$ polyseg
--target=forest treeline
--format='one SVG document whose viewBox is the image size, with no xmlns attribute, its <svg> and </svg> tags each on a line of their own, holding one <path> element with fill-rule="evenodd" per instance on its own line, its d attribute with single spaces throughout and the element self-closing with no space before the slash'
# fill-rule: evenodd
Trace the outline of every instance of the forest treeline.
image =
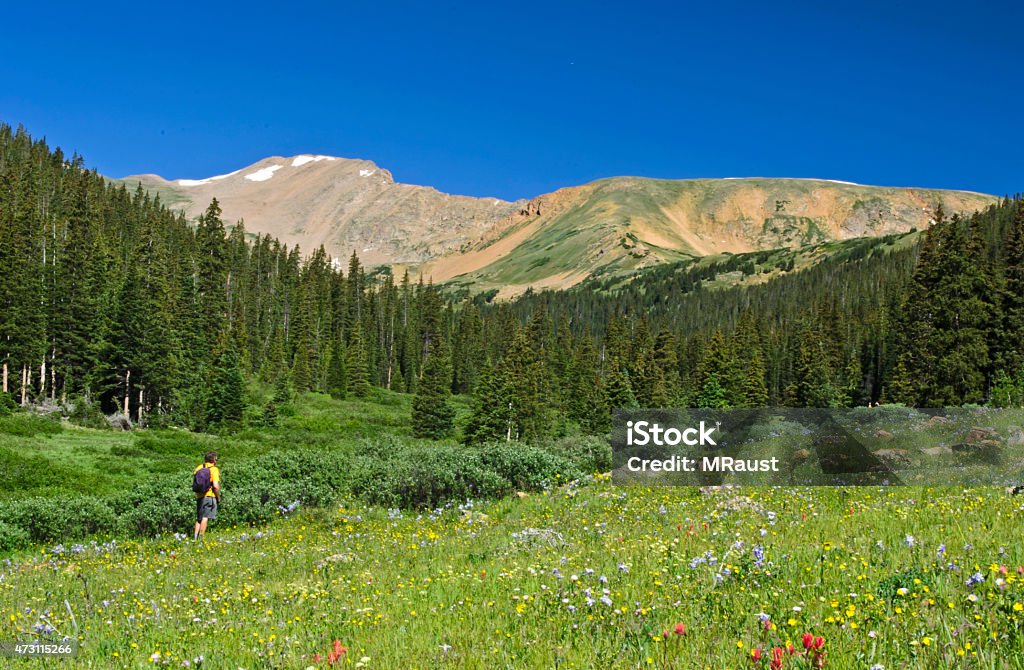
<svg viewBox="0 0 1024 670">
<path fill-rule="evenodd" d="M 341 262 L 319 248 L 307 253 L 263 235 L 248 235 L 242 224 L 226 227 L 216 200 L 195 223 L 164 207 L 157 197 L 113 183 L 21 130 L 0 125 L 0 356 L 3 398 L 9 403 L 97 407 L 151 425 L 176 425 L 199 430 L 249 421 L 274 422 L 277 408 L 296 390 L 365 396 L 375 386 L 414 394 L 413 432 L 434 438 L 454 433 L 450 393 L 474 395 L 474 412 L 457 431 L 468 442 L 545 437 L 569 430 L 605 432 L 612 407 L 689 405 L 709 407 L 782 405 L 841 406 L 885 401 L 927 406 L 973 403 L 1021 404 L 1024 360 L 1024 206 L 1018 198 L 964 219 L 936 213 L 936 222 L 912 245 L 895 245 L 892 238 L 864 240 L 823 255 L 811 266 L 767 281 L 711 290 L 701 285 L 715 269 L 662 265 L 617 288 L 594 281 L 567 291 L 532 293 L 510 303 L 451 297 L 427 279 L 365 271 L 355 254 Z M 274 398 L 255 407 L 246 390 L 253 378 L 275 387 Z M 733 264 L 752 277 L 769 258 L 751 255 Z"/>
</svg>

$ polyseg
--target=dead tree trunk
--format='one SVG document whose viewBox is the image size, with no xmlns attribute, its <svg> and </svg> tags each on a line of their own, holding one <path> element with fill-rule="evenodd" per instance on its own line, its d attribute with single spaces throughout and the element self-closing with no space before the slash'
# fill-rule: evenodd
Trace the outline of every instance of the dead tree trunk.
<svg viewBox="0 0 1024 670">
<path fill-rule="evenodd" d="M 123 405 L 123 416 L 130 420 L 129 406 L 130 392 L 130 370 L 127 370 L 125 378 L 125 391 Z"/>
</svg>

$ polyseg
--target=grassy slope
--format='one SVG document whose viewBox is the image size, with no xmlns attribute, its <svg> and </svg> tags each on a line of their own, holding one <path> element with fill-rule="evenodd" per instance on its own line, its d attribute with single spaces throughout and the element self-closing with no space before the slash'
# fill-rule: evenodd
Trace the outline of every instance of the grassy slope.
<svg viewBox="0 0 1024 670">
<path fill-rule="evenodd" d="M 203 546 L 168 536 L 154 540 L 39 548 L 0 563 L 0 640 L 27 636 L 39 623 L 79 637 L 83 646 L 75 667 L 150 667 L 152 657 L 175 668 L 202 655 L 208 668 L 306 668 L 337 639 L 347 646 L 346 665 L 384 668 L 679 667 L 747 668 L 751 649 L 799 642 L 804 631 L 823 636 L 829 668 L 953 667 L 963 655 L 976 668 L 1024 668 L 1024 546 L 1014 540 L 1024 534 L 1021 502 L 995 489 L 753 488 L 706 496 L 691 488 L 617 488 L 601 476 L 529 496 L 399 515 L 351 501 L 282 518 L 262 529 L 214 527 Z M 338 401 L 322 396 L 305 396 L 283 428 L 226 438 L 159 432 L 128 434 L 70 429 L 25 443 L 10 435 L 0 438 L 7 450 L 36 456 L 103 489 L 157 467 L 180 468 L 186 482 L 195 447 L 220 449 L 227 467 L 262 451 L 308 444 L 343 450 L 363 438 L 407 434 L 408 397 L 381 391 L 370 401 Z M 540 528 L 545 539 L 527 542 L 515 535 Z M 660 634 L 677 623 L 688 626 L 686 636 Z M 115 449 L 141 449 L 142 455 L 109 456 Z M 965 583 L 977 571 L 986 577 L 978 586 Z M 810 667 L 795 656 L 786 667 Z M 765 549 L 760 566 L 753 547 Z M 126 469 L 111 473 L 111 459 Z M 758 614 L 771 615 L 767 630 Z"/>
<path fill-rule="evenodd" d="M 508 253 L 482 268 L 451 279 L 452 285 L 470 288 L 473 292 L 533 285 L 559 286 L 551 277 L 579 278 L 581 273 L 626 273 L 651 265 L 707 255 L 706 244 L 713 242 L 720 247 L 771 248 L 784 242 L 788 245 L 814 244 L 833 239 L 824 219 L 782 213 L 765 220 L 744 219 L 739 213 L 741 209 L 751 209 L 750 200 L 776 199 L 819 206 L 823 190 L 856 208 L 884 209 L 889 201 L 905 208 L 909 203 L 930 205 L 945 196 L 978 208 L 996 201 L 990 196 L 966 193 L 947 194 L 925 189 L 897 189 L 793 179 L 667 180 L 620 177 L 596 181 L 583 187 L 568 207 L 547 219 L 535 234 Z M 670 216 L 686 211 L 691 219 L 699 212 L 711 218 L 701 240 Z M 714 241 L 705 237 L 714 229 L 729 239 Z M 503 232 L 508 235 L 518 229 L 517 225 Z M 714 220 L 715 213 L 730 219 Z"/>
<path fill-rule="evenodd" d="M 75 667 L 149 667 L 153 657 L 174 667 L 202 655 L 210 668 L 323 668 L 312 655 L 325 655 L 336 638 L 347 648 L 345 667 L 413 668 L 766 667 L 749 661 L 750 650 L 791 643 L 800 649 L 803 632 L 824 636 L 827 668 L 953 667 L 963 654 L 977 668 L 1023 668 L 1020 565 L 1024 562 L 1024 547 L 1014 541 L 1024 530 L 1019 502 L 991 489 L 758 489 L 703 497 L 692 489 L 619 489 L 602 478 L 526 498 L 476 504 L 468 515 L 453 507 L 439 513 L 395 515 L 351 503 L 278 521 L 263 533 L 216 527 L 205 545 L 169 539 L 23 557 L 0 569 L 0 638 L 12 639 L 44 621 L 81 639 L 83 647 Z M 527 529 L 549 529 L 551 542 L 526 543 L 513 535 Z M 678 622 L 687 626 L 687 635 L 660 636 Z M 986 576 L 978 587 L 964 583 L 976 571 Z M 764 564 L 756 565 L 754 546 L 764 547 Z M 794 656 L 785 667 L 811 667 Z M 771 615 L 767 629 L 757 615 Z"/>
<path fill-rule="evenodd" d="M 0 493 L 0 499 L 28 496 L 43 496 L 67 492 L 102 495 L 154 474 L 179 473 L 185 482 L 204 451 L 216 450 L 226 468 L 267 452 L 312 446 L 328 449 L 348 449 L 358 440 L 387 433 L 412 439 L 408 421 L 412 396 L 375 389 L 371 398 L 338 400 L 323 395 L 307 394 L 296 405 L 295 416 L 281 417 L 280 427 L 272 429 L 250 429 L 231 436 L 205 435 L 176 430 L 142 430 L 129 433 L 79 428 L 66 423 L 53 434 L 14 435 L 21 420 L 18 416 L 0 420 L 0 478 L 6 485 Z M 460 415 L 468 411 L 465 398 L 456 398 L 455 403 Z"/>
</svg>

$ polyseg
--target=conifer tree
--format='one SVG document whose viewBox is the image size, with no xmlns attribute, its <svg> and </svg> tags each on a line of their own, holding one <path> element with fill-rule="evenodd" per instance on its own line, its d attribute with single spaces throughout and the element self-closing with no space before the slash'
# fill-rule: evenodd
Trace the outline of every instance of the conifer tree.
<svg viewBox="0 0 1024 670">
<path fill-rule="evenodd" d="M 329 366 L 327 376 L 327 390 L 334 398 L 343 399 L 346 395 L 348 387 L 348 379 L 346 365 L 346 354 L 343 339 L 340 335 L 334 338 L 329 360 Z"/>
<path fill-rule="evenodd" d="M 624 364 L 617 359 L 612 359 L 609 364 L 609 371 L 605 382 L 606 396 L 606 403 L 609 410 L 635 408 L 640 407 L 634 394 L 630 378 Z"/>
<path fill-rule="evenodd" d="M 537 340 L 541 337 L 537 318 L 530 321 L 535 327 L 521 330 L 515 335 L 505 363 L 508 381 L 512 389 L 512 413 L 515 429 L 520 439 L 530 441 L 549 436 L 553 430 L 556 419 L 556 415 L 551 400 L 551 385 L 544 358 L 544 351 L 537 348 Z"/>
<path fill-rule="evenodd" d="M 680 407 L 685 405 L 685 390 L 682 384 L 679 368 L 679 363 L 677 350 L 678 346 L 674 334 L 667 326 L 663 326 L 657 335 L 654 346 L 654 363 L 660 371 L 660 375 L 663 381 L 665 392 L 664 406 L 673 407 Z"/>
<path fill-rule="evenodd" d="M 597 355 L 590 337 L 582 337 L 567 373 L 565 382 L 567 399 L 566 406 L 566 413 L 569 419 L 576 422 L 585 432 L 593 434 L 605 432 L 609 427 L 609 413 L 604 383 L 599 373 Z"/>
<path fill-rule="evenodd" d="M 463 443 L 468 444 L 480 444 L 491 441 L 518 439 L 518 435 L 513 433 L 512 390 L 502 365 L 493 365 L 488 358 L 482 367 L 478 385 L 474 396 L 473 409 L 463 433 Z"/>
<path fill-rule="evenodd" d="M 450 403 L 451 375 L 451 367 L 448 350 L 443 340 L 439 338 L 434 340 L 425 362 L 422 376 L 412 403 L 412 428 L 414 436 L 435 439 L 441 439 L 449 435 L 453 427 L 454 411 Z"/>
<path fill-rule="evenodd" d="M 245 383 L 241 368 L 240 357 L 230 339 L 229 334 L 225 329 L 218 338 L 218 350 L 212 366 L 207 397 L 207 405 L 206 420 L 208 425 L 215 427 L 237 426 L 242 420 L 245 404 Z"/>
<path fill-rule="evenodd" d="M 198 301 L 202 322 L 202 329 L 207 347 L 214 345 L 217 341 L 218 334 L 224 323 L 228 321 L 227 301 L 228 248 L 218 200 L 214 198 L 203 215 L 199 219 L 198 227 L 196 232 L 197 262 L 195 271 Z M 205 351 L 193 352 L 199 360 L 205 359 Z"/>
<path fill-rule="evenodd" d="M 348 385 L 348 392 L 357 397 L 364 398 L 369 395 L 370 389 L 369 374 L 365 351 L 360 327 L 356 327 L 352 333 L 352 339 L 347 349 L 346 369 Z"/>
</svg>

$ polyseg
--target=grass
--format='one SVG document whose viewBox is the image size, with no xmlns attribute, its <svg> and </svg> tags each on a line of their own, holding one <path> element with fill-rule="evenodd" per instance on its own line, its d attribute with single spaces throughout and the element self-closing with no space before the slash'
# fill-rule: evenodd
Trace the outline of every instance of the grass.
<svg viewBox="0 0 1024 670">
<path fill-rule="evenodd" d="M 448 507 L 429 513 L 403 513 L 351 503 L 280 519 L 261 532 L 215 527 L 205 544 L 167 537 L 153 541 L 51 548 L 18 558 L 0 571 L 0 638 L 23 637 L 37 625 L 51 626 L 82 641 L 77 665 L 99 667 L 181 666 L 200 657 L 209 668 L 322 668 L 335 639 L 347 649 L 339 663 L 345 667 L 414 668 L 769 667 L 751 660 L 751 651 L 790 646 L 802 653 L 804 632 L 824 638 L 823 657 L 829 668 L 906 667 L 1024 668 L 1022 649 L 1024 547 L 1014 540 L 1024 532 L 1020 503 L 996 490 L 759 488 L 704 496 L 693 489 L 615 488 L 603 476 L 526 497 Z M 812 656 L 786 653 L 785 667 L 813 668 Z"/>
<path fill-rule="evenodd" d="M 262 527 L 228 527 L 215 520 L 206 542 L 194 543 L 183 534 L 37 546 L 0 561 L 0 640 L 35 639 L 42 630 L 79 639 L 78 667 L 325 668 L 336 639 L 345 652 L 334 667 L 395 668 L 768 668 L 772 648 L 781 648 L 786 668 L 923 668 L 1024 668 L 1024 505 L 997 488 L 882 488 L 748 487 L 705 493 L 691 487 L 615 487 L 606 474 L 573 481 L 556 480 L 539 492 L 496 500 L 453 501 L 436 509 L 398 511 L 348 498 L 325 507 L 280 514 Z M 305 395 L 279 428 L 221 436 L 150 430 L 129 434 L 64 427 L 25 437 L 24 425 L 0 424 L 0 448 L 61 473 L 77 474 L 90 489 L 116 487 L 157 467 L 189 472 L 199 452 L 211 446 L 221 451 L 226 465 L 297 448 L 344 450 L 391 436 L 426 447 L 408 436 L 409 397 L 377 390 L 369 400 L 341 400 Z M 804 651 L 803 634 L 823 638 L 819 651 Z M 885 444 L 907 446 L 914 435 L 897 432 Z"/>
<path fill-rule="evenodd" d="M 332 450 L 349 449 L 359 440 L 386 433 L 411 438 L 408 419 L 411 408 L 411 396 L 374 388 L 367 399 L 352 398 L 339 400 L 320 394 L 306 394 L 295 405 L 293 415 L 281 417 L 279 427 L 247 430 L 231 435 L 198 434 L 180 430 L 144 430 L 125 432 L 81 428 L 47 418 L 21 414 L 0 418 L 0 479 L 8 484 L 0 491 L 0 500 L 33 496 L 50 496 L 65 493 L 103 495 L 112 493 L 157 473 L 178 473 L 185 480 L 205 451 L 216 450 L 226 466 L 238 465 L 267 452 L 305 447 L 315 447 Z M 468 412 L 468 400 L 456 397 L 455 404 L 460 415 Z"/>
</svg>

